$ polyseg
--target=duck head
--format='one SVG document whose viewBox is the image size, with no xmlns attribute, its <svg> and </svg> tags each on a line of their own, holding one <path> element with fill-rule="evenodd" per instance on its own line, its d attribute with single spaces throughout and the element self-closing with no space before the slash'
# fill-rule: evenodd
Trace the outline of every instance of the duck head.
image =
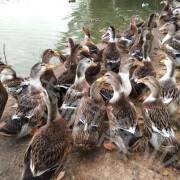
<svg viewBox="0 0 180 180">
<path fill-rule="evenodd" d="M 49 64 L 51 58 L 55 56 L 60 57 L 60 54 L 59 53 L 54 51 L 55 50 L 49 49 L 48 49 L 44 51 L 42 57 L 42 62 L 48 64 Z"/>
</svg>

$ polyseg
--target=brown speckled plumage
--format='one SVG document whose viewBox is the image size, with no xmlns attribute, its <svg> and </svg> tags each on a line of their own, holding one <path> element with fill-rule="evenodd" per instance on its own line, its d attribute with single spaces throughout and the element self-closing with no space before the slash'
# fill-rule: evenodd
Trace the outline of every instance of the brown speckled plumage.
<svg viewBox="0 0 180 180">
<path fill-rule="evenodd" d="M 106 111 L 106 107 L 104 102 L 102 98 L 99 93 L 100 88 L 101 84 L 95 81 L 91 87 L 91 93 L 90 97 L 87 97 L 82 100 L 78 108 L 77 114 L 74 127 L 73 128 L 73 137 L 75 145 L 79 148 L 85 151 L 93 150 L 96 146 L 100 137 L 101 132 L 104 119 L 105 119 Z"/>
</svg>

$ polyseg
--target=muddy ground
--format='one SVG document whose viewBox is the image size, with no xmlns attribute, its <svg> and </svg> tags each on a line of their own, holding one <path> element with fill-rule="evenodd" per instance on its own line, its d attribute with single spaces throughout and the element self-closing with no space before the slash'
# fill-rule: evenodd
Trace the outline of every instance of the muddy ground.
<svg viewBox="0 0 180 180">
<path fill-rule="evenodd" d="M 154 152 L 154 156 L 152 147 L 149 153 L 135 154 L 130 154 L 122 158 L 119 153 L 115 152 L 110 152 L 106 150 L 101 146 L 94 151 L 90 153 L 86 154 L 78 151 L 80 150 L 74 148 L 63 167 L 63 171 L 65 171 L 65 175 L 62 179 L 67 180 L 130 180 L 132 179 L 137 180 L 163 179 L 174 180 L 180 180 L 180 171 L 177 170 L 171 167 L 164 168 L 160 162 L 161 154 Z M 19 180 L 21 173 L 23 169 L 23 159 L 24 153 L 26 149 L 31 138 L 31 136 L 28 136 L 21 139 L 13 139 L 5 137 L 0 136 L 0 180 Z M 164 65 L 160 64 L 160 60 L 164 58 L 164 54 L 158 49 L 158 40 L 162 39 L 163 35 L 160 35 L 157 29 L 153 31 L 155 38 L 153 45 L 153 49 L 151 53 L 151 58 L 154 66 L 156 70 L 158 80 L 164 73 L 165 75 L 165 70 L 162 69 Z M 1 121 L 7 121 L 7 117 L 14 113 L 14 109 L 9 108 L 14 103 L 12 99 L 9 99 L 3 117 Z M 134 101 L 135 105 L 136 105 L 140 127 L 142 127 L 143 123 L 142 115 L 140 110 L 141 102 L 137 101 Z M 176 69 L 176 73 L 177 81 L 180 83 L 179 69 Z M 174 126 L 177 138 L 180 143 L 180 134 Z"/>
</svg>

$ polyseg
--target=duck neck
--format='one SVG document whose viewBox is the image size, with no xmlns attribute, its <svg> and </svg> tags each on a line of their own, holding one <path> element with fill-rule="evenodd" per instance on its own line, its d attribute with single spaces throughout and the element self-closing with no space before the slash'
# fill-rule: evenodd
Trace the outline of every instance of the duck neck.
<svg viewBox="0 0 180 180">
<path fill-rule="evenodd" d="M 50 123 L 54 121 L 55 120 L 60 119 L 61 116 L 60 116 L 57 106 L 57 101 L 55 96 L 53 95 L 49 98 L 49 102 L 47 103 L 48 115 L 47 123 Z"/>
<path fill-rule="evenodd" d="M 120 75 L 122 81 L 122 85 L 124 92 L 125 97 L 128 97 L 131 92 L 132 88 L 131 83 L 129 78 L 130 74 L 129 72 L 130 70 L 131 69 L 123 68 L 123 66 L 120 66 L 120 69 L 118 74 Z"/>
<path fill-rule="evenodd" d="M 115 32 L 114 31 L 110 31 L 110 38 L 109 43 L 115 43 Z"/>
<path fill-rule="evenodd" d="M 152 102 L 158 100 L 160 97 L 160 87 L 158 86 L 159 87 L 155 86 L 157 87 L 151 86 L 149 87 L 151 91 L 151 93 L 148 97 L 144 102 Z"/>
<path fill-rule="evenodd" d="M 151 62 L 151 60 L 149 56 L 150 47 L 151 43 L 150 45 L 151 42 L 147 40 L 145 40 L 143 47 L 143 62 Z"/>
<path fill-rule="evenodd" d="M 162 42 L 161 46 L 164 44 L 169 42 L 174 34 L 175 30 L 174 28 L 171 29 L 170 30 L 169 28 L 168 33 L 164 38 Z"/>
<path fill-rule="evenodd" d="M 42 57 L 42 62 L 46 64 L 49 64 L 50 62 L 51 57 L 50 57 L 46 55 Z"/>
<path fill-rule="evenodd" d="M 165 67 L 167 67 L 167 71 L 165 75 L 161 78 L 162 82 L 164 80 L 173 80 L 171 81 L 176 82 L 174 75 L 175 68 L 175 64 L 173 61 L 172 64 L 169 64 Z"/>
<path fill-rule="evenodd" d="M 75 51 L 77 52 L 72 52 L 70 56 L 70 63 L 71 67 L 77 66 L 77 62 L 76 61 L 78 54 L 79 51 Z"/>
<path fill-rule="evenodd" d="M 115 104 L 119 102 L 120 100 L 124 98 L 124 93 L 123 89 L 120 84 L 119 82 L 115 81 L 116 82 L 111 82 L 111 86 L 112 86 L 114 92 L 113 97 L 110 99 L 109 103 Z"/>
<path fill-rule="evenodd" d="M 87 69 L 80 66 L 78 66 L 76 70 L 76 74 L 75 83 L 83 83 L 81 82 L 86 81 L 85 74 L 86 70 Z"/>
<path fill-rule="evenodd" d="M 34 78 L 30 78 L 30 92 L 33 93 L 38 93 L 43 91 L 43 89 L 40 79 L 40 77 L 32 77 Z"/>
<path fill-rule="evenodd" d="M 90 90 L 90 96 L 91 98 L 95 103 L 102 104 L 102 101 L 104 103 L 102 96 L 100 94 L 100 90 L 98 84 L 97 86 L 97 82 L 94 82 L 91 87 Z"/>
</svg>

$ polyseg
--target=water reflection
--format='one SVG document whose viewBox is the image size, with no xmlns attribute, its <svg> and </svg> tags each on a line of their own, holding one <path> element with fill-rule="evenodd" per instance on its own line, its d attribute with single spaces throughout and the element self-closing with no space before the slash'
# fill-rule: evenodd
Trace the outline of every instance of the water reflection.
<svg viewBox="0 0 180 180">
<path fill-rule="evenodd" d="M 163 7 L 159 5 L 160 1 L 144 0 L 135 0 L 137 1 L 128 0 L 77 0 L 76 3 L 68 3 L 68 0 L 8 0 L 0 0 L 0 22 L 1 26 L 0 31 L 0 56 L 3 57 L 2 49 L 4 42 L 6 45 L 6 53 L 9 63 L 14 64 L 14 68 L 17 70 L 19 75 L 25 76 L 29 74 L 29 71 L 32 65 L 40 60 L 40 56 L 45 49 L 50 48 L 56 49 L 61 52 L 65 53 L 68 51 L 64 47 L 66 44 L 66 39 L 69 37 L 73 38 L 77 43 L 81 41 L 84 35 L 79 30 L 84 26 L 88 26 L 91 30 L 92 40 L 97 44 L 100 40 L 99 29 L 113 25 L 115 26 L 117 30 L 128 28 L 129 22 L 123 21 L 129 18 L 134 14 L 140 14 L 145 19 L 147 18 L 150 12 L 158 12 Z M 102 22 L 98 23 L 89 22 L 90 18 L 102 18 Z M 142 8 L 141 6 L 142 2 L 151 4 L 146 8 Z M 54 61 L 59 62 L 55 58 Z"/>
</svg>

